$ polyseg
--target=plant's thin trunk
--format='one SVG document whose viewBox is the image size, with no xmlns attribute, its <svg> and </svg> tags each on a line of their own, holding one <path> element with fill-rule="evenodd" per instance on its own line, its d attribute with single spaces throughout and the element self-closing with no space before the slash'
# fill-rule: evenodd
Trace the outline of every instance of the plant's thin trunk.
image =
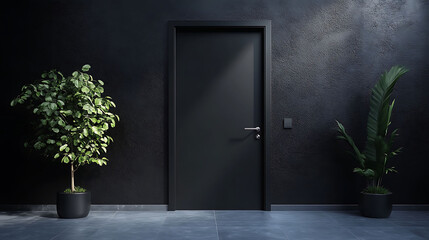
<svg viewBox="0 0 429 240">
<path fill-rule="evenodd" d="M 71 191 L 74 192 L 75 192 L 74 177 L 74 167 L 72 162 L 71 165 Z"/>
</svg>

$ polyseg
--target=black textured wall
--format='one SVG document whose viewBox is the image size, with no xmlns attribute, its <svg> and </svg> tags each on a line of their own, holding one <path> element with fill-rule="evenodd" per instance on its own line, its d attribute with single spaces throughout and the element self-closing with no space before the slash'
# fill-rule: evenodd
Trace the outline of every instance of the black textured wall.
<svg viewBox="0 0 429 240">
<path fill-rule="evenodd" d="M 352 174 L 353 162 L 343 151 L 345 145 L 335 140 L 335 119 L 341 120 L 360 146 L 364 144 L 370 90 L 382 72 L 394 64 L 406 65 L 410 70 L 397 85 L 395 96 L 397 100 L 392 127 L 399 127 L 401 135 L 396 145 L 405 147 L 403 153 L 392 162 L 400 173 L 386 177 L 384 185 L 394 191 L 396 203 L 429 203 L 429 163 L 427 159 L 429 110 L 429 2 L 425 0 L 406 1 L 388 0 L 366 0 L 350 1 L 330 0 L 288 1 L 224 0 L 202 1 L 196 0 L 174 1 L 82 1 L 53 0 L 49 1 L 11 1 L 1 7 L 1 90 L 0 147 L 2 155 L 0 169 L 0 203 L 55 203 L 55 192 L 64 189 L 68 184 L 68 167 L 40 159 L 36 153 L 25 151 L 22 145 L 29 130 L 27 122 L 32 116 L 19 108 L 13 109 L 8 105 L 22 85 L 36 79 L 43 70 L 57 68 L 68 74 L 85 63 L 92 64 L 92 75 L 106 82 L 106 91 L 117 103 L 122 122 L 111 132 L 116 141 L 109 150 L 110 163 L 107 167 L 89 166 L 77 172 L 77 184 L 92 190 L 94 203 L 122 204 L 166 204 L 167 198 L 167 20 L 247 20 L 272 19 L 272 94 L 273 124 L 271 178 L 273 203 L 355 203 L 357 194 L 365 182 Z M 294 118 L 294 128 L 290 130 L 281 129 L 284 116 Z"/>
</svg>

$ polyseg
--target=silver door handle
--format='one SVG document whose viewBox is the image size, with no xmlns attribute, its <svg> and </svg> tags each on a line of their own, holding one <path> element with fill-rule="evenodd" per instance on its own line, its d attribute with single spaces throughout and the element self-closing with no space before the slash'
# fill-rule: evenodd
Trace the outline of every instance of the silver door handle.
<svg viewBox="0 0 429 240">
<path fill-rule="evenodd" d="M 259 132 L 260 131 L 260 127 L 257 127 L 253 128 L 244 128 L 244 130 L 251 131 L 255 131 Z"/>
</svg>

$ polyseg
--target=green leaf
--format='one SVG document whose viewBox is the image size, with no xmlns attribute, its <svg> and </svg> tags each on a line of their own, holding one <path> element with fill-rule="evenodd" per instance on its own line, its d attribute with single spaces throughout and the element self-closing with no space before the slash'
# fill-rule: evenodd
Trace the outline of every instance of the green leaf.
<svg viewBox="0 0 429 240">
<path fill-rule="evenodd" d="M 58 105 L 60 106 L 64 106 L 66 104 L 61 100 L 57 100 Z"/>
<path fill-rule="evenodd" d="M 47 116 L 51 116 L 52 114 L 52 110 L 50 109 L 45 109 L 45 112 Z"/>
<path fill-rule="evenodd" d="M 65 163 L 69 163 L 69 158 L 66 156 L 64 156 L 61 161 Z"/>
<path fill-rule="evenodd" d="M 92 125 L 91 129 L 95 134 L 101 136 L 101 135 L 97 127 L 93 126 Z"/>
<path fill-rule="evenodd" d="M 75 79 L 70 80 L 73 82 L 76 88 L 80 88 L 81 84 L 79 80 Z"/>
<path fill-rule="evenodd" d="M 52 119 L 49 123 L 49 124 L 51 127 L 55 127 L 57 124 L 57 123 L 56 119 Z"/>
<path fill-rule="evenodd" d="M 98 80 L 99 84 L 103 86 L 104 84 L 104 82 L 100 80 Z"/>
<path fill-rule="evenodd" d="M 54 157 L 56 159 L 60 156 L 59 152 L 58 154 L 57 152 Z"/>
<path fill-rule="evenodd" d="M 361 153 L 357 146 L 355 144 L 352 138 L 347 134 L 345 129 L 343 125 L 340 122 L 336 121 L 338 129 L 337 127 L 337 129 L 340 134 L 339 138 L 342 139 L 343 139 L 350 145 L 354 152 L 354 157 L 355 155 L 356 160 L 358 160 L 360 166 L 364 168 L 365 166 L 365 155 Z"/>
<path fill-rule="evenodd" d="M 88 131 L 85 127 L 83 130 L 83 134 L 86 138 L 88 135 Z"/>
<path fill-rule="evenodd" d="M 73 77 L 77 77 L 79 73 L 76 71 L 75 70 L 72 74 Z"/>
<path fill-rule="evenodd" d="M 86 105 L 83 105 L 82 109 L 83 107 L 83 110 L 88 110 L 92 107 L 88 104 L 84 104 Z"/>
<path fill-rule="evenodd" d="M 385 172 L 386 175 L 388 173 L 391 172 L 397 173 L 398 171 L 393 167 L 389 168 L 387 168 Z"/>
<path fill-rule="evenodd" d="M 47 102 L 51 102 L 52 101 L 52 97 L 48 96 L 46 97 L 45 98 L 46 103 Z"/>
<path fill-rule="evenodd" d="M 82 67 L 82 71 L 85 72 L 90 71 L 88 70 L 92 67 L 88 64 L 86 64 Z"/>
<path fill-rule="evenodd" d="M 73 152 L 69 154 L 68 155 L 71 160 L 77 159 L 76 158 L 76 156 L 74 152 Z"/>
<path fill-rule="evenodd" d="M 59 131 L 59 129 L 57 128 L 52 128 L 52 131 L 56 133 L 60 132 Z"/>
<path fill-rule="evenodd" d="M 368 178 L 372 178 L 375 177 L 375 172 L 371 169 L 364 169 L 366 170 L 359 168 L 355 168 L 353 171 L 353 172 L 358 173 Z"/>
<path fill-rule="evenodd" d="M 96 87 L 95 84 L 90 81 L 87 82 L 90 89 L 94 89 Z M 89 74 L 88 76 L 90 76 Z"/>
<path fill-rule="evenodd" d="M 65 150 L 68 146 L 68 144 L 65 144 L 60 147 L 60 151 L 61 151 Z"/>
<path fill-rule="evenodd" d="M 97 90 L 97 92 L 102 93 L 104 92 L 104 88 L 100 86 L 96 88 Z"/>
<path fill-rule="evenodd" d="M 95 161 L 99 166 L 106 165 L 107 165 L 107 162 L 105 160 L 99 159 L 95 159 Z"/>
<path fill-rule="evenodd" d="M 51 103 L 50 102 L 49 107 L 52 111 L 55 111 L 57 108 L 57 104 L 55 103 Z"/>
<path fill-rule="evenodd" d="M 38 141 L 32 146 L 36 149 L 39 150 L 45 146 L 45 144 L 39 141 Z"/>
<path fill-rule="evenodd" d="M 83 73 L 85 74 L 82 74 L 84 80 L 88 81 L 90 79 L 88 74 L 87 73 Z M 88 84 L 93 84 L 90 82 L 88 82 Z"/>
<path fill-rule="evenodd" d="M 48 144 L 55 144 L 55 140 L 49 139 L 45 142 Z"/>
<path fill-rule="evenodd" d="M 102 99 L 98 98 L 96 98 L 94 102 L 96 106 L 97 105 L 101 105 L 102 101 Z"/>
<path fill-rule="evenodd" d="M 58 125 L 62 126 L 63 128 L 65 126 L 65 122 L 61 119 L 59 120 L 58 121 Z"/>
<path fill-rule="evenodd" d="M 66 111 L 62 110 L 60 112 L 65 115 L 68 116 L 72 114 L 72 111 L 70 110 L 64 110 Z"/>
<path fill-rule="evenodd" d="M 90 91 L 88 87 L 84 86 L 81 88 L 81 91 L 84 93 L 88 93 Z"/>
</svg>

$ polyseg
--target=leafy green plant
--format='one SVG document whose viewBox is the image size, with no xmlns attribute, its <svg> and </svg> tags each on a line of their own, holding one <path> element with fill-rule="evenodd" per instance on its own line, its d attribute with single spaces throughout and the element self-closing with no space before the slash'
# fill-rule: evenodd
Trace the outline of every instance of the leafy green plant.
<svg viewBox="0 0 429 240">
<path fill-rule="evenodd" d="M 81 71 L 74 71 L 71 76 L 64 77 L 62 73 L 54 69 L 41 75 L 42 79 L 22 87 L 21 94 L 11 101 L 11 106 L 18 104 L 25 104 L 37 117 L 32 120 L 35 125 L 37 137 L 32 144 L 35 149 L 42 150 L 45 156 L 58 159 L 63 163 L 70 165 L 71 177 L 71 192 L 78 191 L 74 184 L 74 173 L 80 166 L 92 163 L 96 163 L 101 166 L 107 164 L 108 158 L 100 156 L 107 151 L 107 147 L 114 140 L 105 133 L 109 128 L 113 128 L 120 117 L 110 112 L 111 108 L 116 107 L 110 96 L 103 97 L 104 83 L 100 80 L 94 80 L 92 76 L 87 73 L 91 66 L 87 64 L 82 67 Z"/>
<path fill-rule="evenodd" d="M 71 191 L 73 190 L 70 188 L 65 189 L 64 192 L 65 193 L 82 193 L 86 192 L 86 189 L 83 188 L 78 186 L 75 186 L 75 191 Z"/>
<path fill-rule="evenodd" d="M 390 192 L 389 190 L 381 186 L 368 186 L 362 191 L 366 193 L 379 194 L 386 194 Z"/>
<path fill-rule="evenodd" d="M 398 128 L 394 130 L 389 134 L 388 128 L 391 123 L 391 116 L 395 101 L 390 101 L 391 96 L 394 86 L 399 78 L 409 70 L 399 66 L 395 66 L 383 74 L 372 90 L 370 102 L 370 107 L 367 125 L 367 138 L 365 150 L 361 152 L 352 139 L 347 133 L 343 125 L 337 121 L 338 130 L 339 134 L 338 138 L 346 141 L 353 150 L 351 153 L 360 165 L 352 170 L 365 177 L 369 180 L 368 186 L 372 189 L 383 191 L 381 187 L 383 176 L 390 172 L 396 172 L 395 168 L 386 166 L 389 159 L 401 152 L 401 147 L 394 150 L 392 148 L 394 140 L 397 135 Z"/>
</svg>

